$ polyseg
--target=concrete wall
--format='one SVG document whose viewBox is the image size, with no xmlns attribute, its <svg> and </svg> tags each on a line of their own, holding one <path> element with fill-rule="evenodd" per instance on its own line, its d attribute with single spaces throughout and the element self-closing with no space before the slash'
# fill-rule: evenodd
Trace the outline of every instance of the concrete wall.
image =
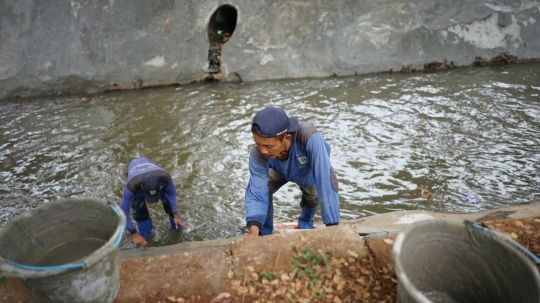
<svg viewBox="0 0 540 303">
<path fill-rule="evenodd" d="M 236 28 L 231 38 L 222 47 L 221 71 L 224 79 L 249 81 L 284 78 L 340 76 L 376 72 L 461 66 L 490 60 L 495 57 L 507 62 L 540 58 L 540 0 L 429 0 L 308 0 L 298 1 L 256 0 L 206 1 L 188 0 L 71 0 L 0 0 L 0 98 L 70 92 L 77 93 L 186 83 L 202 80 L 208 75 L 209 23 L 213 13 L 221 6 L 226 4 L 236 8 L 238 14 Z"/>
</svg>

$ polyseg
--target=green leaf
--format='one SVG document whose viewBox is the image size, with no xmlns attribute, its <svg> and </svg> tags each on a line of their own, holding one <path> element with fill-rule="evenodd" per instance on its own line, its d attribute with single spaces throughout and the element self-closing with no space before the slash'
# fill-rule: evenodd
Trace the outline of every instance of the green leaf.
<svg viewBox="0 0 540 303">
<path fill-rule="evenodd" d="M 264 277 L 270 279 L 273 277 L 277 277 L 278 273 L 274 271 L 272 271 L 262 270 L 259 274 L 259 276 Z"/>
<path fill-rule="evenodd" d="M 6 284 L 7 278 L 5 277 L 0 277 L 0 285 L 5 285 Z"/>
<path fill-rule="evenodd" d="M 512 236 L 510 237 L 514 239 L 518 238 L 518 235 L 513 232 L 512 232 L 510 236 Z"/>
<path fill-rule="evenodd" d="M 316 291 L 316 295 L 317 299 L 323 299 L 327 296 L 326 295 L 319 287 Z"/>
<path fill-rule="evenodd" d="M 540 223 L 540 219 L 535 219 L 534 222 L 536 222 Z"/>
<path fill-rule="evenodd" d="M 298 278 L 302 278 L 305 274 L 306 273 L 302 270 L 301 270 L 297 273 L 297 276 Z"/>
</svg>

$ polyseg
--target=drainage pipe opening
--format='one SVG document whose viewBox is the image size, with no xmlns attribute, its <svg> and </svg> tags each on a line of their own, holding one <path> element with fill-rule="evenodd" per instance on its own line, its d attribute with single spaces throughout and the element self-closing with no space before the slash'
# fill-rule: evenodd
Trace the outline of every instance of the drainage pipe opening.
<svg viewBox="0 0 540 303">
<path fill-rule="evenodd" d="M 209 66 L 208 69 L 209 74 L 207 80 L 222 79 L 220 65 L 221 67 L 221 48 L 231 37 L 236 27 L 238 12 L 232 5 L 222 5 L 213 14 L 210 19 L 208 27 L 208 37 L 210 44 L 208 55 Z"/>
</svg>

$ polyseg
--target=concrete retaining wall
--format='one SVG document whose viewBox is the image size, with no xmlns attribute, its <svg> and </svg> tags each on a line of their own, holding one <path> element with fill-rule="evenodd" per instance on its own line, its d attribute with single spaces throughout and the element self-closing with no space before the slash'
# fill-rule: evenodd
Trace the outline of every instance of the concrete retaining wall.
<svg viewBox="0 0 540 303">
<path fill-rule="evenodd" d="M 228 81 L 239 80 L 248 81 L 285 78 L 341 76 L 386 71 L 434 69 L 487 63 L 495 57 L 495 62 L 509 63 L 540 58 L 540 1 L 486 0 L 404 0 L 341 0 L 267 1 L 241 0 L 222 1 L 126 0 L 89 0 L 85 1 L 39 0 L 2 0 L 0 4 L 0 98 L 58 93 L 78 93 L 187 83 L 208 78 L 209 51 L 218 30 L 235 29 L 217 54 L 221 54 L 220 71 L 213 76 Z M 213 14 L 224 6 L 237 14 Z"/>
</svg>

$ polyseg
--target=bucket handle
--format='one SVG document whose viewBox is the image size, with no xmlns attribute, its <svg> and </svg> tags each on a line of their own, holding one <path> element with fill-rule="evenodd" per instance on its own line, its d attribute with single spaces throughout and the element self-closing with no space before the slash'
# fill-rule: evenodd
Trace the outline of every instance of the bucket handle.
<svg viewBox="0 0 540 303">
<path fill-rule="evenodd" d="M 492 234 L 494 235 L 502 238 L 509 242 L 525 253 L 527 255 L 532 258 L 537 265 L 540 265 L 540 258 L 523 246 L 516 241 L 511 238 L 501 234 L 495 231 L 485 227 L 483 227 L 475 223 L 471 223 L 471 226 L 475 228 L 479 229 Z"/>
<path fill-rule="evenodd" d="M 124 232 L 126 221 L 125 217 L 117 205 L 111 202 L 107 202 L 110 207 L 118 216 L 120 220 L 120 225 L 115 232 L 109 241 L 99 249 L 90 255 L 85 262 L 72 263 L 68 264 L 51 266 L 31 266 L 18 263 L 10 260 L 6 260 L 0 257 L 0 276 L 29 278 L 49 276 L 49 275 L 61 273 L 71 269 L 88 268 L 100 260 L 106 254 L 111 250 L 116 249 L 120 243 Z"/>
<path fill-rule="evenodd" d="M 112 202 L 108 202 L 112 210 L 116 213 L 119 218 L 120 222 L 119 226 L 113 235 L 106 244 L 86 258 L 83 264 L 84 269 L 90 267 L 99 261 L 101 261 L 104 256 L 110 253 L 110 251 L 115 250 L 119 245 L 121 241 L 126 225 L 126 221 L 124 213 L 120 210 L 118 205 Z"/>
</svg>

